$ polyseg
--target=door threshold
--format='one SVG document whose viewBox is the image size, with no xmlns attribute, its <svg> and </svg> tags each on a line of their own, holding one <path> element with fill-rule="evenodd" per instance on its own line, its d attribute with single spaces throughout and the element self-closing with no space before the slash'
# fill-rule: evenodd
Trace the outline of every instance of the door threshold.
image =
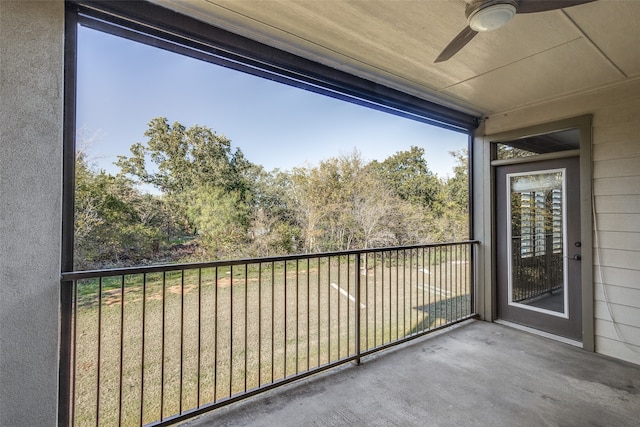
<svg viewBox="0 0 640 427">
<path fill-rule="evenodd" d="M 537 335 L 542 336 L 554 340 L 562 342 L 576 347 L 583 348 L 583 343 L 579 341 L 556 335 L 536 329 L 515 323 L 500 319 L 497 319 L 493 322 L 503 325 L 524 331 Z"/>
</svg>

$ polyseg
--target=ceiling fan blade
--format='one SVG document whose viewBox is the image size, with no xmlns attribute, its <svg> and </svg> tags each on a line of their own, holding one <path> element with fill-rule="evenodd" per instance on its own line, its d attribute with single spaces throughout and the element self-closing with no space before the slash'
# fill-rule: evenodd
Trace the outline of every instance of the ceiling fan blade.
<svg viewBox="0 0 640 427">
<path fill-rule="evenodd" d="M 541 12 L 565 8 L 587 3 L 595 1 L 596 0 L 520 0 L 517 9 L 517 13 L 532 13 Z"/>
<path fill-rule="evenodd" d="M 436 59 L 434 62 L 437 63 L 445 61 L 449 59 L 454 55 L 460 50 L 470 41 L 477 35 L 476 31 L 468 26 L 460 32 L 445 48 Z"/>
</svg>

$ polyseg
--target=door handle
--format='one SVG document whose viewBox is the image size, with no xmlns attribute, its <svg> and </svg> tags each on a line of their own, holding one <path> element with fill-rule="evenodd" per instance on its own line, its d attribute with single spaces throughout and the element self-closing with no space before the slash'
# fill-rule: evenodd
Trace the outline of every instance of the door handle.
<svg viewBox="0 0 640 427">
<path fill-rule="evenodd" d="M 579 261 L 581 260 L 581 255 L 579 254 L 577 254 L 573 256 L 573 259 Z"/>
</svg>

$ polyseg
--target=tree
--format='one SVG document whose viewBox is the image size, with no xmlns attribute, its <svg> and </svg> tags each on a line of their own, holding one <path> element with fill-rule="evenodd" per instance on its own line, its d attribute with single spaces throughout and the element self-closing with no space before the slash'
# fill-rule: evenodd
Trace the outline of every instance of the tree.
<svg viewBox="0 0 640 427">
<path fill-rule="evenodd" d="M 351 214 L 358 229 L 360 240 L 356 242 L 359 247 L 367 248 L 392 245 L 395 241 L 391 237 L 390 229 L 395 221 L 395 216 L 398 206 L 402 202 L 394 193 L 388 184 L 380 177 L 375 168 L 368 164 L 359 170 L 354 177 L 353 190 L 349 196 Z"/>
<path fill-rule="evenodd" d="M 359 152 L 355 151 L 350 154 L 324 160 L 315 167 L 299 168 L 294 169 L 291 177 L 293 198 L 307 251 L 345 250 L 357 247 L 381 246 L 395 242 L 395 237 L 392 228 L 400 222 L 396 216 L 401 210 L 397 207 L 404 203 L 378 174 L 378 169 L 365 162 Z"/>
<path fill-rule="evenodd" d="M 382 162 L 373 161 L 371 166 L 377 169 L 379 175 L 401 199 L 405 200 L 412 204 L 430 208 L 434 210 L 439 210 L 439 195 L 441 184 L 438 178 L 429 169 L 426 161 L 424 157 L 425 153 L 423 148 L 412 146 L 408 151 L 400 151 L 389 157 Z"/>
<path fill-rule="evenodd" d="M 209 256 L 219 258 L 246 255 L 243 250 L 247 243 L 247 233 L 249 213 L 248 205 L 240 199 L 238 192 L 228 192 L 216 187 L 197 187 L 189 192 L 192 201 L 189 205 L 188 215 L 192 218 L 200 236 L 202 245 L 206 248 Z"/>
<path fill-rule="evenodd" d="M 162 221 L 158 213 L 163 211 L 149 207 L 162 203 L 149 195 L 144 195 L 135 189 L 133 182 L 122 175 L 114 176 L 107 174 L 102 170 L 97 171 L 88 166 L 84 152 L 79 152 L 76 157 L 75 213 L 74 244 L 75 269 L 95 268 L 105 264 L 134 264 L 151 257 L 160 249 L 162 233 L 159 227 Z"/>
<path fill-rule="evenodd" d="M 151 119 L 145 135 L 148 139 L 144 144 L 139 142 L 131 145 L 131 157 L 120 156 L 117 163 L 123 173 L 133 176 L 143 183 L 153 185 L 162 192 L 167 206 L 171 212 L 171 217 L 178 218 L 174 223 L 182 224 L 181 233 L 192 233 L 201 237 L 205 247 L 209 249 L 217 256 L 228 256 L 239 251 L 235 244 L 245 240 L 250 220 L 248 205 L 252 196 L 251 170 L 255 166 L 247 161 L 240 149 L 232 150 L 230 140 L 206 127 L 195 125 L 188 129 L 178 122 L 171 125 L 165 117 Z"/>
<path fill-rule="evenodd" d="M 292 170 L 291 175 L 291 194 L 299 223 L 301 227 L 306 253 L 319 251 L 324 246 L 322 236 L 321 222 L 328 213 L 329 209 L 329 200 L 333 191 L 321 176 L 322 172 L 317 168 L 306 167 L 308 168 L 297 167 Z"/>
<path fill-rule="evenodd" d="M 467 149 L 449 153 L 454 157 L 456 163 L 454 167 L 454 175 L 446 181 L 443 191 L 444 197 L 444 208 L 443 212 L 435 222 L 442 234 L 440 240 L 456 241 L 469 238 L 469 202 L 468 151 Z"/>
<path fill-rule="evenodd" d="M 247 197 L 249 186 L 244 173 L 251 166 L 239 149 L 232 151 L 230 140 L 206 127 L 195 125 L 188 129 L 178 122 L 170 125 L 165 117 L 159 117 L 151 120 L 145 133 L 148 140 L 145 145 L 139 142 L 131 145 L 131 157 L 119 156 L 117 163 L 123 172 L 136 177 L 144 183 L 153 185 L 165 194 L 171 195 L 182 194 L 198 186 L 219 187 L 227 191 L 237 191 L 243 199 Z M 148 160 L 155 166 L 150 167 Z"/>
<path fill-rule="evenodd" d="M 165 117 L 152 119 L 145 134 L 147 141 L 132 144 L 130 157 L 120 156 L 117 163 L 123 172 L 114 177 L 79 166 L 79 186 L 77 237 L 80 247 L 91 238 L 115 247 L 146 248 L 160 236 L 170 243 L 173 236 L 187 238 L 191 235 L 208 258 L 219 258 L 278 255 L 305 251 L 313 252 L 423 243 L 461 238 L 468 229 L 468 169 L 466 152 L 452 153 L 457 162 L 453 177 L 443 182 L 428 169 L 424 149 L 417 147 L 395 153 L 383 161 L 366 162 L 358 151 L 320 161 L 317 166 L 298 167 L 289 172 L 276 170 L 269 172 L 245 159 L 240 149 L 233 150 L 228 139 L 203 126 L 195 125 L 188 129 L 179 123 L 169 124 Z M 160 189 L 162 196 L 138 193 L 131 178 Z M 120 249 L 117 255 L 95 254 L 95 258 L 126 256 L 126 250 Z M 99 232 L 105 229 L 105 224 L 118 224 L 119 231 Z"/>
<path fill-rule="evenodd" d="M 252 168 L 253 196 L 250 204 L 251 210 L 251 223 L 250 230 L 252 241 L 251 254 L 255 256 L 281 255 L 301 252 L 302 248 L 301 230 L 298 224 L 293 206 L 294 202 L 291 196 L 291 188 L 292 182 L 289 173 L 276 169 L 268 173 L 260 166 L 256 166 Z"/>
</svg>

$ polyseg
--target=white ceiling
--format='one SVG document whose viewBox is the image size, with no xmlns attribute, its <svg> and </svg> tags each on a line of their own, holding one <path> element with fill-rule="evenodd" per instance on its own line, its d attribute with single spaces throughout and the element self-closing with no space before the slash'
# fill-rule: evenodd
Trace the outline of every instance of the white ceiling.
<svg viewBox="0 0 640 427">
<path fill-rule="evenodd" d="M 493 32 L 479 34 L 449 61 L 435 64 L 434 60 L 440 52 L 466 25 L 464 0 L 153 0 L 153 2 L 233 32 L 400 90 L 474 114 L 489 115 L 588 91 L 640 77 L 640 0 L 602 0 L 565 9 L 533 14 L 520 14 L 504 27 Z"/>
</svg>

